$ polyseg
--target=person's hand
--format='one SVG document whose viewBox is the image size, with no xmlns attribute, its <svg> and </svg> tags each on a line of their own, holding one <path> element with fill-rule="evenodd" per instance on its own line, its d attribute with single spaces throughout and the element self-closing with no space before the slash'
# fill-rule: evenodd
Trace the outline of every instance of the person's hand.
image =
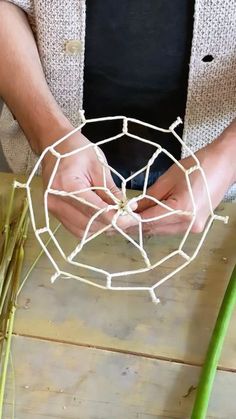
<svg viewBox="0 0 236 419">
<path fill-rule="evenodd" d="M 212 202 L 213 210 L 220 203 L 229 187 L 236 181 L 236 166 L 235 151 L 232 156 L 233 147 L 227 149 L 226 144 L 219 139 L 197 152 L 196 155 L 205 173 Z M 175 164 L 148 189 L 147 194 L 152 196 L 175 210 L 180 210 L 192 212 L 193 208 L 184 173 Z M 205 185 L 200 170 L 192 172 L 189 176 L 196 205 L 196 211 L 197 215 L 191 231 L 197 233 L 201 233 L 210 214 L 208 199 Z M 143 230 L 147 235 L 164 234 L 173 234 L 186 231 L 191 221 L 191 215 L 181 215 L 175 214 L 162 219 L 143 223 Z M 140 201 L 137 212 L 139 213 L 142 219 L 149 219 L 158 216 L 167 212 L 167 210 L 149 200 L 144 199 Z M 180 161 L 181 164 L 187 169 L 196 164 L 191 156 Z"/>
<path fill-rule="evenodd" d="M 89 230 L 89 235 L 93 234 L 111 224 L 112 219 L 115 213 L 113 208 L 109 209 L 109 205 L 114 206 L 118 201 L 122 199 L 122 195 L 120 191 L 116 186 L 113 180 L 109 169 L 106 170 L 106 183 L 111 195 L 102 190 L 97 189 L 80 192 L 85 189 L 92 187 L 103 187 L 104 185 L 102 166 L 93 148 L 89 148 L 71 156 L 61 159 L 58 169 L 52 183 L 51 188 L 58 191 L 74 192 L 72 197 L 48 194 L 48 207 L 50 212 L 71 232 L 78 237 L 82 237 L 90 219 L 96 213 L 100 214 L 94 221 Z M 62 154 L 67 153 L 90 144 L 88 139 L 78 132 L 55 149 Z M 56 160 L 52 153 L 47 153 L 42 165 L 42 172 L 44 187 L 47 188 Z M 134 224 L 134 219 L 129 216 L 123 216 L 117 221 L 120 228 L 125 229 Z M 90 205 L 85 204 L 82 200 L 86 200 Z M 104 156 L 100 148 L 99 150 L 102 156 Z"/>
</svg>

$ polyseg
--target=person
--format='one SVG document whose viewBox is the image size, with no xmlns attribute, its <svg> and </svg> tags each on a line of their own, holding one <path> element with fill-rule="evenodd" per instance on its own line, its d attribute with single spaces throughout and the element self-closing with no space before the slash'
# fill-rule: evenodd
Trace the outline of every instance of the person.
<svg viewBox="0 0 236 419">
<path fill-rule="evenodd" d="M 235 118 L 236 100 L 236 35 L 234 2 L 222 0 L 208 1 L 120 0 L 119 3 L 112 0 L 79 0 L 48 2 L 41 0 L 1 0 L 0 8 L 0 96 L 5 104 L 1 125 L 1 142 L 8 161 L 15 173 L 31 171 L 36 158 L 46 147 L 74 129 L 80 122 L 79 109 L 85 109 L 87 118 L 121 114 L 141 119 L 159 126 L 168 127 L 179 114 L 184 119 L 183 139 L 196 154 L 205 172 L 214 209 L 224 198 L 233 200 L 236 195 L 236 122 Z M 184 175 L 169 159 L 162 155 L 152 168 L 148 193 L 174 209 L 191 210 L 192 206 Z M 92 186 L 101 186 L 103 182 L 99 163 L 93 150 L 89 149 L 61 162 L 53 184 L 54 188 L 73 191 Z M 109 163 L 122 173 L 133 174 L 151 154 L 152 150 L 140 143 L 128 141 L 124 139 L 110 144 L 104 151 Z M 49 209 L 73 234 L 81 237 L 94 210 L 78 202 L 58 196 L 50 196 Z M 90 124 L 59 147 L 59 152 L 66 152 L 114 134 L 117 126 L 104 125 L 96 128 Z M 193 193 L 197 203 L 197 216 L 192 228 L 192 232 L 201 232 L 209 215 L 209 206 L 199 170 L 190 175 Z M 185 231 L 189 223 L 189 216 L 172 215 L 157 222 L 144 223 L 144 231 L 148 234 L 173 234 Z M 134 132 L 161 144 L 177 158 L 185 168 L 191 167 L 194 161 L 172 139 L 133 127 Z M 149 200 L 141 200 L 136 210 L 142 218 L 150 218 L 162 214 L 163 208 Z M 103 208 L 110 202 L 108 195 L 102 192 L 89 191 L 83 196 L 97 207 Z M 42 170 L 43 182 L 47 185 L 55 160 L 50 153 L 43 159 Z M 94 231 L 110 222 L 114 213 L 106 212 L 92 225 Z M 114 194 L 121 197 L 121 192 L 107 169 L 107 185 Z M 132 232 L 132 218 L 122 218 L 122 228 Z M 141 188 L 143 181 L 142 177 L 129 186 Z"/>
</svg>

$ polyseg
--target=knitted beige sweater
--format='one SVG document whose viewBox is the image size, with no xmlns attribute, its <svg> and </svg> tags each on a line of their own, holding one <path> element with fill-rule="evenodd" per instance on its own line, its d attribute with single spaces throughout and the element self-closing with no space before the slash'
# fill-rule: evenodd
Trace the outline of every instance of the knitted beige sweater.
<svg viewBox="0 0 236 419">
<path fill-rule="evenodd" d="M 194 26 L 190 64 L 184 135 L 185 142 L 194 151 L 206 145 L 218 136 L 236 116 L 236 1 L 228 0 L 195 0 L 195 7 Z M 40 55 L 46 78 L 52 93 L 66 115 L 75 126 L 79 124 L 79 117 L 78 110 L 83 108 L 83 81 L 86 13 L 85 0 L 9 0 L 23 9 L 28 15 L 32 26 L 35 31 Z M 36 158 L 32 152 L 17 123 L 5 107 L 0 126 L 0 137 L 4 152 L 11 167 L 15 173 L 27 173 L 31 170 Z M 72 40 L 79 40 L 81 45 L 80 54 L 70 55 L 65 47 L 67 42 Z M 227 194 L 227 199 L 236 198 L 236 185 L 235 183 Z M 205 55 L 212 55 L 214 61 L 206 62 L 202 60 Z"/>
</svg>

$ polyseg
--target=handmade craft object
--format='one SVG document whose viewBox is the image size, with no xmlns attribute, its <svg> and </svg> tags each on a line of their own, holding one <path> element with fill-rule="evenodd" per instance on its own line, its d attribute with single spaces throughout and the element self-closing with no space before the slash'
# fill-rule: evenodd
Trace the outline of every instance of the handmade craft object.
<svg viewBox="0 0 236 419">
<path fill-rule="evenodd" d="M 55 268 L 55 272 L 51 279 L 52 283 L 61 276 L 68 278 L 73 278 L 96 287 L 113 290 L 134 291 L 149 291 L 153 302 L 159 302 L 156 292 L 157 288 L 195 259 L 214 220 L 220 220 L 227 224 L 228 218 L 214 213 L 208 186 L 205 174 L 196 155 L 190 150 L 174 129 L 183 121 L 179 118 L 167 129 L 163 129 L 136 119 L 120 116 L 91 119 L 86 120 L 83 110 L 80 112 L 81 124 L 74 130 L 48 147 L 44 150 L 26 183 L 15 182 L 15 187 L 26 189 L 27 193 L 32 224 L 36 237 Z M 104 269 L 75 260 L 79 255 L 85 245 L 112 227 L 138 250 L 143 263 L 142 268 L 110 273 Z M 66 255 L 54 234 L 51 228 L 48 207 L 48 198 L 50 194 L 74 199 L 83 204 L 93 208 L 95 212 L 88 223 L 82 238 L 70 254 Z M 177 210 L 148 194 L 148 180 L 151 167 L 161 152 L 170 158 L 184 174 L 192 206 L 191 211 Z M 70 192 L 55 189 L 52 187 L 60 162 L 64 159 L 90 148 L 93 148 L 101 165 L 103 176 L 103 186 L 87 188 Z M 174 215 L 188 215 L 190 221 L 185 233 L 177 249 L 159 260 L 151 261 L 144 245 L 143 223 L 156 222 L 162 218 Z M 113 141 L 117 141 L 125 136 L 153 146 L 155 151 L 145 166 L 127 178 L 125 178 L 107 163 L 99 147 L 100 146 Z M 91 143 L 70 152 L 62 154 L 57 149 L 58 145 L 69 140 L 72 135 L 79 131 L 87 124 L 120 119 L 123 124 L 122 132 L 114 136 L 95 143 Z M 209 207 L 210 216 L 197 246 L 192 255 L 187 254 L 183 249 L 190 232 L 197 216 L 197 207 L 191 184 L 190 175 L 198 170 L 203 180 Z M 51 153 L 55 158 L 55 165 L 44 193 L 45 226 L 37 229 L 31 193 L 31 183 L 40 166 L 42 161 L 47 153 Z M 141 125 L 163 133 L 173 133 L 173 140 L 181 143 L 182 148 L 187 149 L 188 154 L 192 156 L 194 163 L 188 170 L 164 148 L 159 144 L 129 132 L 129 122 Z M 182 263 L 170 272 L 150 286 L 145 286 L 145 273 L 156 268 L 177 255 L 182 258 Z M 148 219 L 143 219 L 132 210 L 134 204 L 145 198 L 148 199 L 165 210 L 164 214 Z M 78 274 L 62 271 L 42 239 L 43 233 L 47 233 L 65 261 L 78 268 Z M 83 193 L 90 190 L 94 191 L 101 190 L 107 193 L 113 203 L 102 209 L 87 201 L 83 197 Z M 143 189 L 138 196 L 129 199 L 127 195 L 127 183 L 141 173 L 145 173 Z M 138 236 L 137 240 L 119 227 L 118 222 L 125 214 L 134 218 L 138 226 Z M 118 199 L 107 187 L 106 176 L 107 168 L 121 180 L 122 200 Z M 111 224 L 102 228 L 94 234 L 90 234 L 90 229 L 94 221 L 103 213 L 111 210 L 115 211 Z M 142 275 L 142 285 L 126 286 L 116 285 L 116 280 L 120 277 L 126 277 L 138 274 Z M 90 271 L 104 275 L 105 279 L 105 286 L 93 280 L 87 279 L 79 275 L 80 268 L 84 268 Z M 114 240 L 111 236 L 108 240 Z"/>
</svg>

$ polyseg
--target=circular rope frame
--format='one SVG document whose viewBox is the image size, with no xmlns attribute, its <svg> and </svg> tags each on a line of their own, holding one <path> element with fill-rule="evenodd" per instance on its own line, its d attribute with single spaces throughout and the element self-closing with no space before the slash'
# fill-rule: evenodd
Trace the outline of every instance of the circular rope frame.
<svg viewBox="0 0 236 419">
<path fill-rule="evenodd" d="M 179 118 L 167 129 L 163 129 L 136 119 L 123 116 L 119 116 L 89 119 L 85 120 L 84 111 L 80 111 L 81 123 L 78 127 L 45 149 L 38 160 L 26 183 L 15 182 L 15 188 L 26 188 L 32 225 L 36 237 L 55 269 L 55 273 L 51 278 L 52 283 L 61 276 L 69 277 L 99 288 L 117 291 L 148 291 L 154 303 L 160 302 L 155 292 L 158 287 L 185 267 L 195 259 L 214 220 L 218 220 L 228 223 L 228 217 L 220 216 L 214 213 L 208 186 L 205 174 L 196 156 L 176 132 L 175 128 L 183 121 Z M 138 269 L 111 273 L 98 267 L 77 262 L 73 259 L 82 251 L 85 244 L 99 236 L 112 227 L 138 250 L 143 261 L 144 266 Z M 87 206 L 91 207 L 96 211 L 89 221 L 80 242 L 67 257 L 51 229 L 48 208 L 48 194 L 72 198 Z M 165 153 L 184 174 L 192 206 L 192 211 L 178 210 L 172 208 L 147 193 L 148 182 L 150 169 L 160 153 Z M 83 189 L 70 192 L 54 189 L 52 185 L 59 165 L 62 159 L 75 155 L 89 148 L 93 148 L 102 167 L 103 175 L 103 186 Z M 177 249 L 153 264 L 150 261 L 143 243 L 143 223 L 158 221 L 174 214 L 181 215 L 186 215 L 190 217 L 189 225 Z M 120 139 L 124 135 L 147 144 L 152 145 L 155 149 L 154 153 L 145 166 L 127 178 L 125 178 L 107 163 L 98 146 Z M 61 154 L 55 148 L 83 128 L 85 124 L 112 120 L 123 120 L 122 132 L 112 137 L 107 138 L 96 143 L 91 143 L 70 152 Z M 184 252 L 183 248 L 197 216 L 197 208 L 190 181 L 190 176 L 194 171 L 199 171 L 205 185 L 210 215 L 200 240 L 192 256 Z M 47 153 L 51 153 L 57 159 L 51 174 L 44 196 L 45 227 L 38 229 L 36 224 L 31 193 L 31 183 L 38 170 L 43 159 Z M 141 125 L 163 133 L 171 133 L 194 160 L 194 165 L 187 169 L 164 148 L 157 143 L 153 142 L 129 132 L 129 122 Z M 113 279 L 123 276 L 142 274 L 154 269 L 176 255 L 180 256 L 183 260 L 182 264 L 159 280 L 151 286 L 117 286 L 113 284 Z M 68 272 L 62 271 L 44 243 L 41 235 L 47 232 L 63 259 L 70 264 L 104 275 L 107 284 L 103 285 Z M 143 219 L 132 210 L 132 205 L 145 198 L 150 200 L 167 211 L 163 214 L 149 219 Z M 107 193 L 113 203 L 102 209 L 87 201 L 81 196 L 84 192 L 102 190 Z M 118 219 L 126 213 L 134 218 L 138 226 L 138 237 L 137 241 L 118 226 Z M 136 176 L 145 171 L 143 191 L 138 196 L 129 200 L 127 196 L 127 183 Z M 107 168 L 121 180 L 121 190 L 123 197 L 122 202 L 108 189 L 106 181 L 106 174 Z M 89 236 L 90 229 L 94 221 L 103 213 L 112 210 L 116 210 L 112 222 L 95 233 Z"/>
</svg>

